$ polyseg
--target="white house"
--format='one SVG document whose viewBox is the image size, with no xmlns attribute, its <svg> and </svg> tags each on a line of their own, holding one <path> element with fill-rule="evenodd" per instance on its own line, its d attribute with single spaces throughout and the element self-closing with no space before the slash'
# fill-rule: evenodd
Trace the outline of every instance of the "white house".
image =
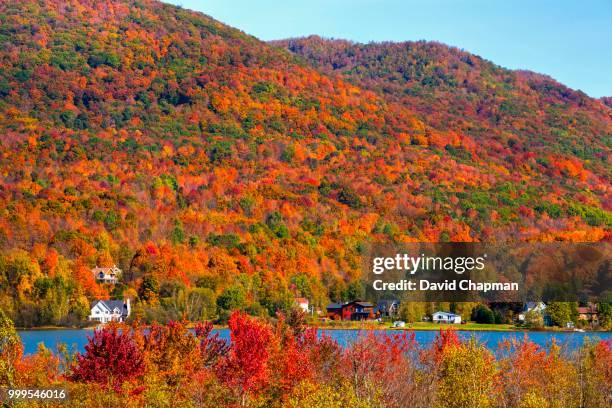
<svg viewBox="0 0 612 408">
<path fill-rule="evenodd" d="M 91 321 L 97 321 L 104 324 L 112 321 L 117 322 L 124 322 L 131 313 L 130 299 L 124 301 L 118 300 L 99 300 L 92 303 L 89 319 Z"/>
<path fill-rule="evenodd" d="M 309 311 L 309 300 L 306 298 L 300 297 L 302 298 L 295 298 L 295 302 L 296 306 L 304 312 L 304 313 L 308 313 Z"/>
<path fill-rule="evenodd" d="M 543 316 L 546 308 L 546 304 L 543 302 L 527 302 L 524 306 L 522 311 L 518 316 L 518 321 L 520 322 L 524 322 L 526 314 L 533 311 L 542 314 Z"/>
<path fill-rule="evenodd" d="M 118 283 L 119 277 L 122 272 L 115 264 L 111 267 L 101 267 L 95 266 L 92 270 L 95 280 L 104 283 L 109 283 L 114 284 Z"/>
<path fill-rule="evenodd" d="M 448 312 L 439 311 L 434 313 L 433 312 L 432 318 L 433 322 L 437 323 L 460 324 L 461 322 L 461 316 Z"/>
</svg>

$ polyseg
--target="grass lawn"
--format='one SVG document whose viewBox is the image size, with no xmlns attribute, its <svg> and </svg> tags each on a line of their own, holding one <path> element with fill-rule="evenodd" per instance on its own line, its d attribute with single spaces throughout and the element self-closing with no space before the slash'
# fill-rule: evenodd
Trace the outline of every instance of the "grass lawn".
<svg viewBox="0 0 612 408">
<path fill-rule="evenodd" d="M 423 330 L 438 330 L 441 328 L 453 328 L 459 330 L 475 330 L 498 331 L 505 331 L 518 330 L 517 327 L 511 324 L 479 324 L 475 323 L 459 324 L 440 324 L 429 322 L 417 322 L 415 323 L 407 323 L 404 329 Z M 323 329 L 349 329 L 382 330 L 392 328 L 392 323 L 388 322 L 379 323 L 374 321 L 366 321 L 362 322 L 352 321 L 331 321 L 324 323 L 318 322 L 313 325 Z"/>
<path fill-rule="evenodd" d="M 502 331 L 517 330 L 516 326 L 512 324 L 482 324 L 474 323 L 470 322 L 465 324 L 441 324 L 429 322 L 418 322 L 414 323 L 407 323 L 406 328 L 417 330 L 438 330 L 441 328 L 454 328 L 458 330 L 477 330 L 498 331 Z"/>
</svg>

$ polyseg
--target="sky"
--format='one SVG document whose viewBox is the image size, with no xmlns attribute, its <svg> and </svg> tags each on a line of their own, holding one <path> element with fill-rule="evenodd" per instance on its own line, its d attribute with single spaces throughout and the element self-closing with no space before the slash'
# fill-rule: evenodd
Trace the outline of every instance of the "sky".
<svg viewBox="0 0 612 408">
<path fill-rule="evenodd" d="M 348 39 L 359 42 L 384 41 L 430 40 L 458 47 L 505 67 L 515 69 L 526 69 L 545 74 L 574 89 L 580 89 L 592 97 L 612 96 L 612 0 L 606 0 L 407 0 L 163 0 L 170 3 L 205 13 L 218 20 L 263 40 L 279 39 L 317 34 L 323 37 Z"/>
</svg>

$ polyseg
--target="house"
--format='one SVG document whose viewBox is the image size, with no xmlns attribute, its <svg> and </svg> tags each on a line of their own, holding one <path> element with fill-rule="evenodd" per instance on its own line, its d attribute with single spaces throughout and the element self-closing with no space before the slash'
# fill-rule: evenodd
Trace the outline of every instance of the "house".
<svg viewBox="0 0 612 408">
<path fill-rule="evenodd" d="M 523 307 L 522 311 L 521 312 L 518 316 L 518 321 L 520 322 L 524 322 L 526 314 L 533 311 L 543 314 L 546 308 L 546 304 L 543 302 L 526 302 Z"/>
<path fill-rule="evenodd" d="M 372 303 L 363 301 L 355 300 L 356 301 L 349 302 L 344 305 L 342 309 L 342 320 L 368 320 L 374 318 L 374 306 Z"/>
<path fill-rule="evenodd" d="M 441 311 L 440 311 L 433 313 L 432 318 L 433 322 L 437 323 L 460 324 L 461 322 L 461 316 L 453 313 Z"/>
<path fill-rule="evenodd" d="M 379 300 L 376 307 L 375 314 L 380 317 L 394 317 L 398 316 L 399 312 L 400 302 L 399 300 Z"/>
<path fill-rule="evenodd" d="M 523 307 L 522 311 L 517 318 L 520 323 L 524 323 L 525 321 L 526 314 L 530 312 L 536 312 L 542 315 L 543 319 L 544 326 L 551 326 L 553 325 L 551 317 L 546 313 L 546 303 L 539 301 L 541 302 L 526 302 Z"/>
<path fill-rule="evenodd" d="M 342 320 L 342 308 L 343 304 L 341 303 L 332 303 L 327 306 L 326 311 L 327 309 L 327 317 L 332 320 Z"/>
<path fill-rule="evenodd" d="M 104 324 L 112 321 L 115 322 L 124 322 L 131 313 L 130 299 L 124 301 L 120 300 L 98 300 L 92 303 L 89 319 L 91 321 L 97 321 Z"/>
<path fill-rule="evenodd" d="M 92 269 L 92 272 L 96 281 L 104 283 L 109 283 L 114 284 L 118 283 L 119 277 L 122 272 L 115 264 L 111 267 L 99 267 L 97 266 Z"/>
<path fill-rule="evenodd" d="M 296 298 L 295 297 L 294 302 L 296 306 L 297 307 L 305 313 L 308 313 L 309 311 L 309 300 L 306 298 L 300 297 L 302 298 Z"/>
<path fill-rule="evenodd" d="M 374 318 L 374 307 L 373 303 L 357 300 L 345 303 L 333 303 L 327 306 L 327 316 L 333 320 L 368 320 Z"/>
<path fill-rule="evenodd" d="M 578 320 L 586 321 L 587 322 L 597 324 L 599 323 L 598 316 L 598 305 L 590 302 L 587 306 L 583 307 L 578 307 L 577 312 L 578 310 Z"/>
</svg>

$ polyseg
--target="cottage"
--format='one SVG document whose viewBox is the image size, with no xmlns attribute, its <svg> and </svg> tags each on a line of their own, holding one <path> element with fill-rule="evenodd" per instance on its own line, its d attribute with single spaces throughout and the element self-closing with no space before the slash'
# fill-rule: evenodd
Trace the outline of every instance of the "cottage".
<svg viewBox="0 0 612 408">
<path fill-rule="evenodd" d="M 327 317 L 332 320 L 342 320 L 342 308 L 343 304 L 341 303 L 332 303 L 327 306 L 326 311 L 327 309 Z"/>
<path fill-rule="evenodd" d="M 92 270 L 94 277 L 98 282 L 114 284 L 118 283 L 119 277 L 122 272 L 115 264 L 111 267 L 101 267 L 95 266 Z"/>
<path fill-rule="evenodd" d="M 434 313 L 433 312 L 432 318 L 433 322 L 437 323 L 460 324 L 461 322 L 461 316 L 449 312 L 439 311 Z"/>
<path fill-rule="evenodd" d="M 327 314 L 330 319 L 335 320 L 368 320 L 374 318 L 374 307 L 373 303 L 357 300 L 356 300 L 342 304 L 343 303 L 333 303 L 327 306 Z"/>
<path fill-rule="evenodd" d="M 590 303 L 585 307 L 578 307 L 578 320 L 585 321 L 591 323 L 598 324 L 599 320 L 598 319 L 598 308 L 597 304 Z"/>
<path fill-rule="evenodd" d="M 304 313 L 308 313 L 309 311 L 309 300 L 306 298 L 300 297 L 302 298 L 295 298 L 295 302 L 296 307 L 303 311 Z"/>
<path fill-rule="evenodd" d="M 541 314 L 543 318 L 543 322 L 545 326 L 553 326 L 552 318 L 546 312 L 546 307 L 547 307 L 545 303 L 540 301 L 541 302 L 529 302 L 525 303 L 522 312 L 518 316 L 518 323 L 524 323 L 527 313 L 533 312 Z"/>
<path fill-rule="evenodd" d="M 374 307 L 373 303 L 356 300 L 343 305 L 342 313 L 343 320 L 368 320 L 374 318 Z"/>
<path fill-rule="evenodd" d="M 92 303 L 89 319 L 91 321 L 96 321 L 103 324 L 110 322 L 124 322 L 131 313 L 130 299 L 124 301 L 118 300 L 99 300 Z"/>
</svg>

